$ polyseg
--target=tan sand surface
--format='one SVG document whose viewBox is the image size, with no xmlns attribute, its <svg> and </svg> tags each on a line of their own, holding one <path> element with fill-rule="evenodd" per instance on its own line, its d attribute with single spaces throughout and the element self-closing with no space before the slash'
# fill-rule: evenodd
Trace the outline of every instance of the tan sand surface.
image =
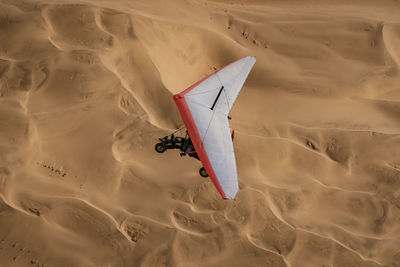
<svg viewBox="0 0 400 267">
<path fill-rule="evenodd" d="M 331 266 L 400 266 L 400 0 L 264 0 L 76 0 L 0 0 L 0 267 L 29 266 L 45 267 L 194 266 Z M 257 62 L 231 112 L 240 188 L 235 201 L 222 200 L 210 181 L 197 175 L 202 163 L 192 159 L 179 157 L 178 150 L 160 154 L 153 151 L 157 138 L 168 134 L 183 123 L 171 97 L 218 68 L 246 55 L 256 56 Z"/>
</svg>

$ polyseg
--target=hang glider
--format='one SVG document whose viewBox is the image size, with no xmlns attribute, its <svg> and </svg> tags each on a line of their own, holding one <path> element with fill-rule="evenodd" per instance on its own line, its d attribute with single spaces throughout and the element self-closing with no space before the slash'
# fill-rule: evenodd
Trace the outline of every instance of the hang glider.
<svg viewBox="0 0 400 267">
<path fill-rule="evenodd" d="M 222 197 L 226 199 L 233 199 L 238 191 L 238 183 L 236 163 L 234 151 L 228 119 L 230 111 L 248 75 L 256 61 L 254 57 L 249 56 L 240 59 L 226 66 L 196 83 L 180 93 L 172 96 L 178 108 L 198 158 L 202 163 L 206 172 Z"/>
</svg>

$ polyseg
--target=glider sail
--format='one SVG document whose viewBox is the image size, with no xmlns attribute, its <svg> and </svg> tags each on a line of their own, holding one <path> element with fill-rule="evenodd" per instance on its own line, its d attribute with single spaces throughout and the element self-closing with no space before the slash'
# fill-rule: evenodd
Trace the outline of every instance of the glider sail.
<svg viewBox="0 0 400 267">
<path fill-rule="evenodd" d="M 228 115 L 250 71 L 255 63 L 256 59 L 249 56 L 238 60 L 224 67 L 218 71 L 203 79 L 182 92 L 178 94 L 174 95 L 174 100 L 178 108 L 195 149 L 204 167 L 213 183 L 223 198 L 233 199 L 238 191 L 238 184 L 236 163 L 228 119 Z"/>
</svg>

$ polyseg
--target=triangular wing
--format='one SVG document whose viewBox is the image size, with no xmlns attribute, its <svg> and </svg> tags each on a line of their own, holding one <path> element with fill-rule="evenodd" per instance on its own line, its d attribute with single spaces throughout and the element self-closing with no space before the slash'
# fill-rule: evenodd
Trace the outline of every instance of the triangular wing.
<svg viewBox="0 0 400 267">
<path fill-rule="evenodd" d="M 254 57 L 245 57 L 230 64 L 193 85 L 184 91 L 174 96 L 175 101 L 196 151 L 202 163 L 210 178 L 223 198 L 233 199 L 238 191 L 238 184 L 235 155 L 227 116 L 243 85 L 249 73 L 256 61 Z"/>
</svg>

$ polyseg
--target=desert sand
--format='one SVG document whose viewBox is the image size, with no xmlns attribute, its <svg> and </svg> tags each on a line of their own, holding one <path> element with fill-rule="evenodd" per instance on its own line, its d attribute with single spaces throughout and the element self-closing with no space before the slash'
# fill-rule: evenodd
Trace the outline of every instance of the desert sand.
<svg viewBox="0 0 400 267">
<path fill-rule="evenodd" d="M 400 266 L 400 2 L 395 0 L 306 0 L 302 1 L 212 0 L 0 0 L 0 266 L 81 267 L 158 266 L 337 266 Z M 193 159 L 180 157 L 178 150 L 159 154 L 153 150 L 157 140 L 183 124 L 172 96 L 224 65 L 248 55 L 257 57 L 257 61 L 231 112 L 240 189 L 235 200 L 222 200 L 212 183 L 197 174 L 202 163 Z"/>
</svg>

